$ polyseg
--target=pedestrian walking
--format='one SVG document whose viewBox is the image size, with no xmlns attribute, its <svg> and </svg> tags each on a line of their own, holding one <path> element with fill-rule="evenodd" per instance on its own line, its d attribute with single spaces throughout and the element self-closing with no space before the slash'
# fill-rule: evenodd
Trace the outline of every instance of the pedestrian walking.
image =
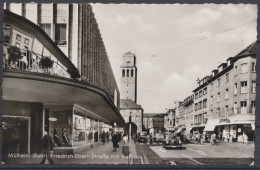
<svg viewBox="0 0 260 170">
<path fill-rule="evenodd" d="M 154 143 L 153 142 L 153 136 L 151 132 L 150 137 L 150 144 Z"/>
<path fill-rule="evenodd" d="M 123 137 L 124 146 L 125 146 L 128 140 L 128 138 L 126 134 L 124 134 Z"/>
<path fill-rule="evenodd" d="M 53 150 L 53 143 L 51 138 L 47 132 L 45 130 L 44 132 L 44 136 L 42 140 L 42 152 L 44 156 L 43 159 L 40 164 L 44 164 L 46 160 L 46 157 L 49 162 L 49 164 L 54 164 L 54 162 L 51 157 L 50 155 L 52 150 Z"/>
<path fill-rule="evenodd" d="M 214 132 L 211 136 L 211 144 L 214 145 L 216 144 L 216 134 Z"/>
<path fill-rule="evenodd" d="M 117 146 L 118 142 L 118 135 L 117 134 L 113 134 L 112 137 L 113 151 L 116 151 Z"/>
<path fill-rule="evenodd" d="M 232 139 L 232 143 L 234 143 L 236 139 L 236 133 L 233 133 Z"/>
<path fill-rule="evenodd" d="M 103 132 L 101 136 L 101 141 L 103 144 L 104 146 L 105 144 L 106 135 L 104 131 Z"/>
<path fill-rule="evenodd" d="M 109 131 L 108 133 L 107 131 L 106 136 L 107 144 L 109 141 Z"/>
<path fill-rule="evenodd" d="M 204 135 L 200 134 L 200 144 L 203 144 L 203 136 Z"/>
</svg>

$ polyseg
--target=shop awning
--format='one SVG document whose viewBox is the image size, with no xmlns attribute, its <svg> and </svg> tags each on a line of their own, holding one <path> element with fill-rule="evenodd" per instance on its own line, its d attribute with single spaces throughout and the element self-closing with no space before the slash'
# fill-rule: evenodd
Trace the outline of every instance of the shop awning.
<svg viewBox="0 0 260 170">
<path fill-rule="evenodd" d="M 185 132 L 187 133 L 191 133 L 190 132 L 192 129 L 192 127 L 186 127 L 186 128 Z"/>
<path fill-rule="evenodd" d="M 66 105 L 70 108 L 70 105 L 77 105 L 78 110 L 77 111 L 86 113 L 91 116 L 98 120 L 106 122 L 108 124 L 112 124 L 116 122 L 118 126 L 124 126 L 125 122 L 117 107 L 114 105 L 113 101 L 107 93 L 103 90 L 97 87 L 96 86 L 70 79 L 63 78 L 49 75 L 34 73 L 23 72 L 13 71 L 5 71 L 3 74 L 3 83 L 2 87 L 3 91 L 3 100 L 17 101 L 42 103 L 48 105 L 61 105 L 61 109 Z"/>
<path fill-rule="evenodd" d="M 178 128 L 179 129 L 175 132 L 178 133 L 183 133 L 184 132 L 186 128 L 185 127 L 182 127 Z"/>
<path fill-rule="evenodd" d="M 207 125 L 206 124 L 204 131 L 214 131 L 214 130 L 216 126 L 217 125 L 212 124 L 214 125 L 209 125 L 211 124 Z"/>
<path fill-rule="evenodd" d="M 215 127 L 219 124 L 219 119 L 211 119 L 213 120 L 208 120 L 205 126 L 204 132 L 205 131 L 214 131 Z"/>
</svg>

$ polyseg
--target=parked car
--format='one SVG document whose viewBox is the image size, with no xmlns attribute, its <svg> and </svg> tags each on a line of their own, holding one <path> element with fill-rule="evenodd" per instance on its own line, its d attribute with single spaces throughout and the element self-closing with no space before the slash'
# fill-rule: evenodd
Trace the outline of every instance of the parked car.
<svg viewBox="0 0 260 170">
<path fill-rule="evenodd" d="M 144 142 L 142 143 L 147 143 L 148 137 L 147 136 L 147 132 L 142 132 L 141 134 L 140 132 L 139 141 L 138 139 L 139 143 Z"/>
<path fill-rule="evenodd" d="M 164 142 L 165 141 L 164 136 L 163 134 L 159 133 L 157 133 L 156 135 L 155 133 L 154 142 Z"/>
<path fill-rule="evenodd" d="M 163 143 L 163 147 L 167 149 L 182 148 L 182 143 L 180 139 L 180 138 L 175 135 L 166 135 L 165 141 Z"/>
</svg>

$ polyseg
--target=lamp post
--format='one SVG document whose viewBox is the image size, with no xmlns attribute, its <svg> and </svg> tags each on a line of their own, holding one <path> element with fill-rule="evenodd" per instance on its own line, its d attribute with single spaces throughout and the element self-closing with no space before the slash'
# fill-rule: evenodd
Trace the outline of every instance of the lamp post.
<svg viewBox="0 0 260 170">
<path fill-rule="evenodd" d="M 132 113 L 130 111 L 129 120 L 129 131 L 128 142 L 130 140 L 131 132 L 131 121 L 132 123 L 131 115 Z"/>
</svg>

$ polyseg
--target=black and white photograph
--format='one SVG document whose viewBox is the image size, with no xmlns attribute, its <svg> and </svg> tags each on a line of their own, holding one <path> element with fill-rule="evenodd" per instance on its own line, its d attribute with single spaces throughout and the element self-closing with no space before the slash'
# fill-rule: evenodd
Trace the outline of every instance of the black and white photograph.
<svg viewBox="0 0 260 170">
<path fill-rule="evenodd" d="M 251 4 L 144 4 L 65 3 L 40 3 L 36 2 L 23 3 L 9 2 L 4 4 L 2 25 L 3 32 L 2 77 L 2 154 L 1 164 L 37 164 L 126 165 L 169 165 L 173 167 L 186 165 L 197 166 L 254 166 L 255 142 L 256 76 L 257 16 L 257 4 Z"/>
</svg>

